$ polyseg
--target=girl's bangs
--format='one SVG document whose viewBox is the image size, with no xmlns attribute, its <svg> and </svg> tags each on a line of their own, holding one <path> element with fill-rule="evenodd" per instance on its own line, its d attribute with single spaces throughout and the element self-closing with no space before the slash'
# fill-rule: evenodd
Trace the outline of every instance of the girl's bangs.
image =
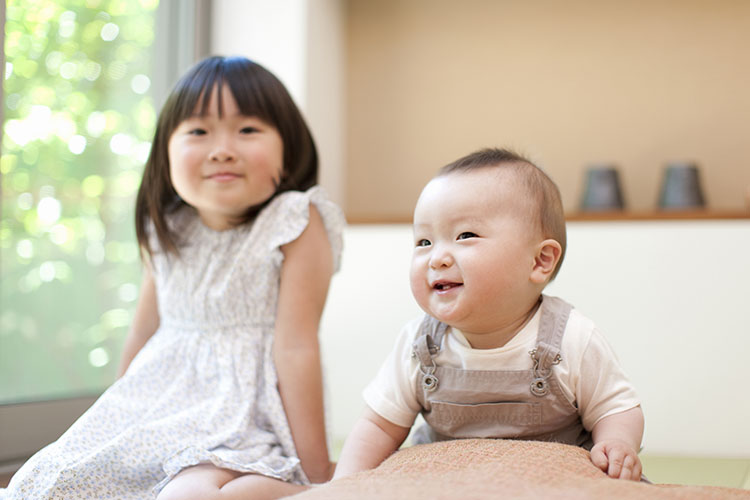
<svg viewBox="0 0 750 500">
<path fill-rule="evenodd" d="M 182 88 L 175 91 L 176 99 L 173 116 L 176 123 L 183 121 L 193 116 L 204 116 L 208 114 L 212 95 L 215 89 L 220 88 L 224 83 L 224 74 L 219 65 L 212 67 L 205 67 L 189 77 L 184 79 L 182 83 Z M 219 115 L 222 116 L 223 108 L 221 93 L 218 96 Z"/>
<path fill-rule="evenodd" d="M 265 72 L 258 66 L 254 65 L 240 64 L 241 61 L 235 61 L 230 59 L 225 62 L 223 80 L 236 102 L 240 113 L 247 116 L 255 116 L 274 126 L 278 127 L 274 105 L 269 99 L 268 93 L 274 94 L 275 89 L 274 82 L 268 81 Z"/>
<path fill-rule="evenodd" d="M 258 118 L 277 128 L 281 125 L 276 110 L 278 97 L 276 87 L 278 82 L 270 80 L 263 69 L 255 65 L 248 65 L 246 61 L 216 58 L 211 64 L 206 64 L 184 78 L 175 93 L 174 112 L 170 114 L 174 125 L 195 115 L 204 116 L 209 113 L 213 95 L 217 94 L 218 115 L 223 118 L 224 106 L 221 92 L 214 92 L 224 86 L 228 88 L 236 103 L 241 114 Z"/>
</svg>

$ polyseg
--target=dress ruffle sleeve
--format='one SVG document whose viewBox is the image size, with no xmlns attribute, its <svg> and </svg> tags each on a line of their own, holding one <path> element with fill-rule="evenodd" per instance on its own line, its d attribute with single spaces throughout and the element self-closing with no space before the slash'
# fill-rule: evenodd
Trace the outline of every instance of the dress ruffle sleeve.
<svg viewBox="0 0 750 500">
<path fill-rule="evenodd" d="M 315 186 L 304 192 L 296 191 L 284 192 L 276 197 L 263 212 L 256 223 L 265 226 L 259 233 L 273 235 L 269 240 L 269 250 L 274 250 L 297 239 L 309 224 L 309 208 L 311 204 L 317 209 L 322 218 L 332 250 L 334 262 L 334 270 L 339 270 L 343 243 L 342 232 L 346 223 L 344 215 L 341 209 L 329 199 L 324 189 L 319 186 Z"/>
</svg>

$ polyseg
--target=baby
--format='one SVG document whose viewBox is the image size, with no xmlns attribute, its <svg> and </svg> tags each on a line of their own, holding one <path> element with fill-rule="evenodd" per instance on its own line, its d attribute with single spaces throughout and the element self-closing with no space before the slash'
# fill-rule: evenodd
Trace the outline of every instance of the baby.
<svg viewBox="0 0 750 500">
<path fill-rule="evenodd" d="M 643 433 L 644 419 L 637 396 L 610 347 L 592 321 L 561 299 L 541 294 L 558 272 L 566 246 L 565 223 L 559 191 L 547 175 L 528 160 L 508 150 L 486 148 L 446 165 L 422 191 L 414 212 L 414 249 L 410 275 L 412 293 L 427 315 L 406 325 L 377 376 L 363 392 L 367 407 L 344 445 L 334 479 L 378 465 L 402 444 L 420 412 L 427 424 L 414 433 L 413 443 L 459 438 L 503 438 L 562 442 L 590 449 L 592 462 L 613 478 L 640 480 L 642 469 L 638 454 Z"/>
</svg>

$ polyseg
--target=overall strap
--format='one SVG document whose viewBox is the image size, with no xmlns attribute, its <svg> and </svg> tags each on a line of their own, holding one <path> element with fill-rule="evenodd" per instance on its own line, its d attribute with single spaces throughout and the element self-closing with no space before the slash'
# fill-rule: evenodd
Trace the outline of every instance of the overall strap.
<svg viewBox="0 0 750 500">
<path fill-rule="evenodd" d="M 550 391 L 549 380 L 552 374 L 552 366 L 557 364 L 562 360 L 561 353 L 561 345 L 563 336 L 572 306 L 561 299 L 544 295 L 542 299 L 540 321 L 535 348 L 529 354 L 533 362 L 533 379 L 530 386 L 530 390 L 533 395 L 539 397 L 545 397 Z"/>
<path fill-rule="evenodd" d="M 429 334 L 427 334 L 418 336 L 412 346 L 413 350 L 413 354 L 419 361 L 422 366 L 430 366 L 434 365 L 432 358 L 438 351 L 437 347 Z"/>
<path fill-rule="evenodd" d="M 424 365 L 432 364 L 431 358 L 435 356 L 439 352 L 443 338 L 448 327 L 449 326 L 426 314 L 419 327 L 419 331 L 413 344 L 413 350 L 420 361 Z"/>
<path fill-rule="evenodd" d="M 542 308 L 536 347 L 535 349 L 536 353 L 535 358 L 539 363 L 539 369 L 544 370 L 549 370 L 551 366 L 559 363 L 563 335 L 565 330 L 572 306 L 560 298 L 543 295 Z"/>
<path fill-rule="evenodd" d="M 447 325 L 428 315 L 426 315 L 419 327 L 419 331 L 415 340 L 412 346 L 412 356 L 419 360 L 422 377 L 422 386 L 424 390 L 429 392 L 433 391 L 437 388 L 438 380 L 434 374 L 437 366 L 434 361 L 434 357 L 439 353 L 440 347 Z"/>
<path fill-rule="evenodd" d="M 448 325 L 432 317 L 428 316 L 432 330 L 431 335 L 438 352 L 440 350 L 445 333 L 448 329 Z"/>
</svg>

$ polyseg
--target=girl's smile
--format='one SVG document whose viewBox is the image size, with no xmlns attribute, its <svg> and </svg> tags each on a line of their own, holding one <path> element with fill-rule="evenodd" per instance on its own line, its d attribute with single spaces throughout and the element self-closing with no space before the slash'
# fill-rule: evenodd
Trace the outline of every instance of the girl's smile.
<svg viewBox="0 0 750 500">
<path fill-rule="evenodd" d="M 241 173 L 225 172 L 215 172 L 217 173 L 210 174 L 205 176 L 206 179 L 214 180 L 214 181 L 222 183 L 226 182 L 230 182 L 244 177 Z"/>
</svg>

